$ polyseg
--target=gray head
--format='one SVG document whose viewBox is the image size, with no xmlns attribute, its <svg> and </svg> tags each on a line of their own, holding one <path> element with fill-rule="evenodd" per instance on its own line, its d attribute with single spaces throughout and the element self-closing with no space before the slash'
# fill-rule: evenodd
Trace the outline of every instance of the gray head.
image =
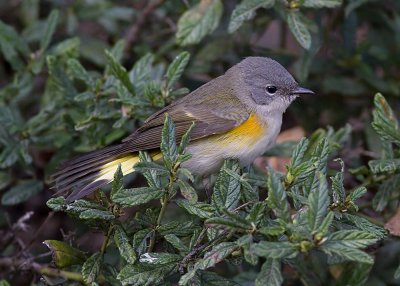
<svg viewBox="0 0 400 286">
<path fill-rule="evenodd" d="M 288 71 L 281 65 L 277 62 L 269 58 L 263 57 L 248 57 L 235 66 L 239 69 L 242 77 L 251 94 L 251 97 L 257 105 L 272 105 L 284 111 L 296 97 L 302 94 L 312 94 L 313 92 L 307 89 L 300 87 L 296 81 Z"/>
</svg>

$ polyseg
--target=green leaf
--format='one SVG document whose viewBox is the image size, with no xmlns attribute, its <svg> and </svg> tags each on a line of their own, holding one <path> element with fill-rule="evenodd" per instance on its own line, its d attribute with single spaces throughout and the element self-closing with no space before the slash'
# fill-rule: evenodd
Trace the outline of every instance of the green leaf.
<svg viewBox="0 0 400 286">
<path fill-rule="evenodd" d="M 170 253 L 165 253 L 160 252 L 156 253 L 145 253 L 141 255 L 139 260 L 141 263 L 145 263 L 149 264 L 158 265 L 173 264 L 178 262 L 183 258 L 179 255 Z"/>
<path fill-rule="evenodd" d="M 121 167 L 121 164 L 119 164 L 117 169 L 114 174 L 114 179 L 112 183 L 111 194 L 111 196 L 118 192 L 118 191 L 122 190 L 123 186 L 123 175 Z"/>
<path fill-rule="evenodd" d="M 190 59 L 190 55 L 188 52 L 184 51 L 177 56 L 175 58 L 171 64 L 169 65 L 167 70 L 166 75 L 167 86 L 168 90 L 171 90 L 173 86 L 176 82 L 181 76 Z"/>
<path fill-rule="evenodd" d="M 311 231 L 313 234 L 320 227 L 323 221 L 326 216 L 330 202 L 328 194 L 328 188 L 325 177 L 322 175 L 319 176 L 320 183 L 318 188 L 310 193 L 308 197 L 308 206 L 309 208 L 307 214 L 308 224 Z"/>
<path fill-rule="evenodd" d="M 394 276 L 395 279 L 399 279 L 400 277 L 400 265 L 399 265 L 396 270 Z"/>
<path fill-rule="evenodd" d="M 292 33 L 296 39 L 300 44 L 302 47 L 308 50 L 311 48 L 311 35 L 308 29 L 302 14 L 299 12 L 294 10 L 290 10 L 287 16 L 287 20 L 288 26 Z"/>
<path fill-rule="evenodd" d="M 287 200 L 286 193 L 279 176 L 277 172 L 270 167 L 268 170 L 268 194 L 267 201 L 270 208 L 275 212 L 276 216 L 286 222 L 290 222 L 289 204 Z"/>
<path fill-rule="evenodd" d="M 69 72 L 73 77 L 82 81 L 88 86 L 90 87 L 95 85 L 95 84 L 92 78 L 86 70 L 77 59 L 71 58 L 67 60 L 67 67 Z"/>
<path fill-rule="evenodd" d="M 7 280 L 1 279 L 0 282 L 0 286 L 10 286 L 9 282 L 5 281 Z"/>
<path fill-rule="evenodd" d="M 77 200 L 72 203 L 67 205 L 66 207 L 66 211 L 73 214 L 77 215 L 80 219 L 89 219 L 93 220 L 97 219 L 102 220 L 111 220 L 115 218 L 115 216 L 108 210 L 104 207 L 96 203 L 87 201 L 85 200 Z"/>
<path fill-rule="evenodd" d="M 372 173 L 377 174 L 385 173 L 392 174 L 396 173 L 400 171 L 400 159 L 383 159 L 381 160 L 369 160 L 368 164 L 372 172 Z"/>
<path fill-rule="evenodd" d="M 376 236 L 373 234 L 368 232 L 355 230 L 340 230 L 335 232 L 334 232 L 328 236 L 328 241 L 330 242 L 334 242 L 337 244 L 342 244 L 343 246 L 355 248 L 364 248 L 376 242 L 377 240 Z"/>
<path fill-rule="evenodd" d="M 331 225 L 333 221 L 334 217 L 334 213 L 333 211 L 329 211 L 325 218 L 324 218 L 322 222 L 319 226 L 316 232 L 320 235 L 324 236 L 328 232 L 329 228 Z"/>
<path fill-rule="evenodd" d="M 133 96 L 135 96 L 136 92 L 134 87 L 132 83 L 129 78 L 128 72 L 126 70 L 115 58 L 110 52 L 106 50 L 105 53 L 110 69 L 110 73 L 116 77 L 131 94 Z"/>
<path fill-rule="evenodd" d="M 374 102 L 375 108 L 373 111 L 373 119 L 372 126 L 377 133 L 384 139 L 397 144 L 400 145 L 400 130 L 398 125 L 398 121 L 394 114 L 393 110 L 391 108 L 384 97 L 379 93 L 375 94 Z"/>
<path fill-rule="evenodd" d="M 378 187 L 378 191 L 375 195 L 372 202 L 373 202 L 373 208 L 377 211 L 383 211 L 391 200 L 391 195 L 399 189 L 400 185 L 400 175 L 398 174 L 386 180 L 381 184 Z"/>
<path fill-rule="evenodd" d="M 225 161 L 224 164 L 219 173 L 215 184 L 214 189 L 212 200 L 217 209 L 221 209 L 234 210 L 237 206 L 239 202 L 241 185 L 239 178 L 228 173 L 226 170 L 227 168 L 237 174 L 240 172 L 240 167 L 238 163 L 233 161 Z"/>
<path fill-rule="evenodd" d="M 182 137 L 180 144 L 178 148 L 178 152 L 179 154 L 183 154 L 185 149 L 187 146 L 190 140 L 190 136 L 191 132 L 193 129 L 195 125 L 194 121 L 189 128 Z"/>
<path fill-rule="evenodd" d="M 127 189 L 123 189 L 113 194 L 111 198 L 113 202 L 118 203 L 122 205 L 129 206 L 133 206 L 137 205 L 144 204 L 152 200 L 161 198 L 164 194 L 164 191 L 150 187 L 141 187 L 137 188 Z"/>
<path fill-rule="evenodd" d="M 205 221 L 205 224 L 217 225 L 221 225 L 230 227 L 230 228 L 248 231 L 252 230 L 252 228 L 254 228 L 250 222 L 233 213 L 231 213 L 228 218 L 220 217 L 213 217 Z"/>
<path fill-rule="evenodd" d="M 24 202 L 28 200 L 33 196 L 43 190 L 43 183 L 35 180 L 26 180 L 28 181 L 23 181 L 21 182 L 17 185 L 13 187 L 2 195 L 2 197 L 1 201 L 3 205 L 15 205 Z"/>
<path fill-rule="evenodd" d="M 164 236 L 165 240 L 171 244 L 174 248 L 183 253 L 187 253 L 190 251 L 189 247 L 186 246 L 176 235 L 172 234 L 169 234 Z"/>
<path fill-rule="evenodd" d="M 157 264 L 137 263 L 133 265 L 128 265 L 123 268 L 118 275 L 116 279 L 120 280 L 123 285 L 144 286 L 158 285 L 160 283 L 170 274 L 176 270 L 176 263 L 170 264 L 161 265 Z"/>
<path fill-rule="evenodd" d="M 189 201 L 185 200 L 181 200 L 180 199 L 176 200 L 176 202 L 179 206 L 185 209 L 189 213 L 199 217 L 205 219 L 211 218 L 214 212 L 215 212 L 215 208 L 211 205 L 206 203 L 202 203 L 200 202 L 192 204 Z"/>
<path fill-rule="evenodd" d="M 360 198 L 366 194 L 367 190 L 365 187 L 358 187 L 355 189 L 347 195 L 346 200 L 347 201 L 355 202 L 356 200 Z"/>
<path fill-rule="evenodd" d="M 292 258 L 296 256 L 298 252 L 294 244 L 291 243 L 286 241 L 278 242 L 262 241 L 258 243 L 251 245 L 251 251 L 257 255 L 263 257 L 274 259 L 288 258 Z"/>
<path fill-rule="evenodd" d="M 100 270 L 102 263 L 103 258 L 101 253 L 97 252 L 98 253 L 95 253 L 84 262 L 86 263 L 83 264 L 81 272 L 85 283 L 90 284 L 97 281 L 96 280 L 96 279 L 100 271 Z"/>
<path fill-rule="evenodd" d="M 280 268 L 280 263 L 278 259 L 274 259 L 268 258 L 263 264 L 259 273 L 257 276 L 255 283 L 256 286 L 262 286 L 266 285 L 271 286 L 278 286 L 282 285 L 283 281 L 283 279 Z"/>
<path fill-rule="evenodd" d="M 332 191 L 333 201 L 336 203 L 344 203 L 346 200 L 346 192 L 344 188 L 344 164 L 342 160 L 338 159 L 340 163 L 341 167 L 341 169 L 339 172 L 338 171 L 334 177 L 331 177 L 332 183 Z"/>
<path fill-rule="evenodd" d="M 219 244 L 214 246 L 212 250 L 206 253 L 203 258 L 196 262 L 193 268 L 184 275 L 183 275 L 179 281 L 179 285 L 186 285 L 195 275 L 197 270 L 204 270 L 208 268 L 212 267 L 223 260 L 238 248 L 237 244 L 232 242 L 223 242 Z"/>
<path fill-rule="evenodd" d="M 271 8 L 274 4 L 275 0 L 242 0 L 235 8 L 232 13 L 228 29 L 229 33 L 233 33 L 242 25 L 244 21 L 252 19 L 255 15 L 255 11 L 260 8 Z"/>
<path fill-rule="evenodd" d="M 303 1 L 302 6 L 310 8 L 333 8 L 339 6 L 343 3 L 343 0 L 304 0 L 304 3 Z"/>
<path fill-rule="evenodd" d="M 51 38 L 53 35 L 55 31 L 56 27 L 58 21 L 59 13 L 57 10 L 53 10 L 49 15 L 46 22 L 45 27 L 45 29 L 41 38 L 40 44 L 40 48 L 42 52 L 46 50 L 50 43 Z"/>
<path fill-rule="evenodd" d="M 212 33 L 217 27 L 221 18 L 223 10 L 223 3 L 219 0 L 201 0 L 200 3 L 184 13 L 179 20 L 177 25 L 177 29 L 176 38 L 178 43 L 183 46 L 199 43 L 205 35 Z"/>
<path fill-rule="evenodd" d="M 55 211 L 64 211 L 66 208 L 66 201 L 64 197 L 62 196 L 58 197 L 49 199 L 46 203 L 47 206 Z"/>
<path fill-rule="evenodd" d="M 177 147 L 175 136 L 175 125 L 172 121 L 171 117 L 166 113 L 165 116 L 164 125 L 162 131 L 162 138 L 160 148 L 163 154 L 164 162 L 166 166 L 170 169 L 172 169 L 176 161 L 178 156 L 178 152 Z"/>
<path fill-rule="evenodd" d="M 335 255 L 342 259 L 346 261 L 353 261 L 362 263 L 371 264 L 374 262 L 372 258 L 366 253 L 358 249 L 343 245 L 341 242 L 332 242 L 330 243 L 328 242 L 323 244 L 320 248 L 322 251 L 329 255 Z"/>
<path fill-rule="evenodd" d="M 45 240 L 43 243 L 49 248 L 52 254 L 52 262 L 59 268 L 63 268 L 68 267 L 74 265 L 79 265 L 85 262 L 87 258 L 84 252 L 77 249 L 62 241 L 52 240 Z"/>
<path fill-rule="evenodd" d="M 197 275 L 198 279 L 194 285 L 205 286 L 241 286 L 241 285 L 237 283 L 226 278 L 222 277 L 217 274 L 213 272 L 205 271 L 198 271 Z"/>
<path fill-rule="evenodd" d="M 130 241 L 122 227 L 118 225 L 115 225 L 114 230 L 114 241 L 122 257 L 130 264 L 131 264 L 135 263 L 136 259 L 136 254 L 133 248 L 133 245 L 131 245 Z"/>
<path fill-rule="evenodd" d="M 343 270 L 344 270 L 340 277 L 339 281 L 337 281 L 337 285 L 348 285 L 361 286 L 366 285 L 366 283 L 369 277 L 369 275 L 373 266 L 372 264 L 368 264 L 351 262 L 352 263 L 346 263 Z"/>
<path fill-rule="evenodd" d="M 188 200 L 190 204 L 194 204 L 197 202 L 198 198 L 198 196 L 196 191 L 190 184 L 185 181 L 179 180 L 178 183 L 179 188 L 181 193 L 184 198 Z"/>
<path fill-rule="evenodd" d="M 343 214 L 343 217 L 353 224 L 358 228 L 363 231 L 368 232 L 376 236 L 376 238 L 381 239 L 385 237 L 387 232 L 386 231 L 386 230 L 372 223 L 368 220 L 364 218 L 355 215 L 347 214 Z"/>
</svg>

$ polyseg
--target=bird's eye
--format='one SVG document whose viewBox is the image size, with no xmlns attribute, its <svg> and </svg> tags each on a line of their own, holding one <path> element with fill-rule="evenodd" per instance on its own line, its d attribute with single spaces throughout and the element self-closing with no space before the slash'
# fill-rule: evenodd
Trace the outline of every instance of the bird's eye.
<svg viewBox="0 0 400 286">
<path fill-rule="evenodd" d="M 272 85 L 268 85 L 267 87 L 266 85 L 266 90 L 269 94 L 273 94 L 276 93 L 277 89 L 277 87 Z"/>
</svg>

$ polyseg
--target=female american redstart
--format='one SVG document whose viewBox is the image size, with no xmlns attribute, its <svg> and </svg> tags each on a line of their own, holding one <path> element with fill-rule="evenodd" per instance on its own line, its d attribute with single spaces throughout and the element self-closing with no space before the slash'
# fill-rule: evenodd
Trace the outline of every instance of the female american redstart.
<svg viewBox="0 0 400 286">
<path fill-rule="evenodd" d="M 295 98 L 303 94 L 312 94 L 313 92 L 300 86 L 285 68 L 272 59 L 264 57 L 248 57 L 228 70 L 225 74 L 210 81 L 189 94 L 150 116 L 139 129 L 123 140 L 121 144 L 88 153 L 66 162 L 55 175 L 56 188 L 61 192 L 72 191 L 67 199 L 71 201 L 76 200 L 111 182 L 119 164 L 124 175 L 134 172 L 133 166 L 139 161 L 138 151 L 146 150 L 153 151 L 159 149 L 165 113 L 170 115 L 176 126 L 176 138 L 178 142 L 194 121 L 194 125 L 187 150 L 193 157 L 182 165 L 196 175 L 206 176 L 218 170 L 225 159 L 237 159 L 242 166 L 249 165 L 258 156 L 264 153 L 275 140 L 281 127 L 283 113 Z"/>
</svg>

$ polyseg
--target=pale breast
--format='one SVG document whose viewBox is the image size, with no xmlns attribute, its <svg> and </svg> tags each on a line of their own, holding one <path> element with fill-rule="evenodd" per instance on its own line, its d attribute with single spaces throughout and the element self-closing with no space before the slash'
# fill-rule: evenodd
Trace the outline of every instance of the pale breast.
<svg viewBox="0 0 400 286">
<path fill-rule="evenodd" d="M 198 175 L 207 175 L 216 171 L 220 168 L 225 159 L 238 159 L 242 166 L 251 165 L 255 158 L 263 154 L 275 139 L 280 130 L 281 122 L 275 118 L 271 118 L 271 122 L 264 120 L 253 114 L 241 125 L 224 134 L 211 136 L 200 140 L 195 141 L 189 144 L 187 151 L 192 154 L 192 158 L 182 165 Z"/>
</svg>

